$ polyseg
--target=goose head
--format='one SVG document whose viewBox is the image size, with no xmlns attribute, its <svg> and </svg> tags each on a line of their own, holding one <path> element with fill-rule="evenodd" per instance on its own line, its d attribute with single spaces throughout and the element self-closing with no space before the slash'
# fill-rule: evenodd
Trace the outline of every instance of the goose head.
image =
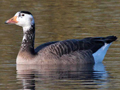
<svg viewBox="0 0 120 90">
<path fill-rule="evenodd" d="M 24 28 L 28 28 L 35 24 L 34 19 L 31 13 L 27 11 L 20 11 L 18 12 L 10 19 L 5 22 L 7 24 L 15 24 Z"/>
</svg>

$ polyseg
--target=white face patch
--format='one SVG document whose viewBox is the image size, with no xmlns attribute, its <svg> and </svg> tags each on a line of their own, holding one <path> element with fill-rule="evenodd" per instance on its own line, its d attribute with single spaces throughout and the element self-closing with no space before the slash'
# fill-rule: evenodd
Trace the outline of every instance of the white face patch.
<svg viewBox="0 0 120 90">
<path fill-rule="evenodd" d="M 14 15 L 18 17 L 17 18 L 16 20 L 19 22 L 15 24 L 19 26 L 22 26 L 24 31 L 29 30 L 32 24 L 33 26 L 34 22 L 35 24 L 33 16 L 30 14 L 23 13 L 19 12 L 18 12 Z"/>
</svg>

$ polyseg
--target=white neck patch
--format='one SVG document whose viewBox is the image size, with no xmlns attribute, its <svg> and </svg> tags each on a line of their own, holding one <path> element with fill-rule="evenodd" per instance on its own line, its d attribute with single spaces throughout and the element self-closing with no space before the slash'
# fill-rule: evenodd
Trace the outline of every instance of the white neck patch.
<svg viewBox="0 0 120 90">
<path fill-rule="evenodd" d="M 31 27 L 31 25 L 29 26 L 25 26 L 23 27 L 23 31 L 24 33 L 28 31 L 34 27 Z"/>
</svg>

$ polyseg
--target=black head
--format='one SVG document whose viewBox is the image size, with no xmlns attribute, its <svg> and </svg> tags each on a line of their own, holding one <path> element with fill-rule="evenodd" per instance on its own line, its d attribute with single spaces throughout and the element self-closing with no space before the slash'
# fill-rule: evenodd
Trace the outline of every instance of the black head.
<svg viewBox="0 0 120 90">
<path fill-rule="evenodd" d="M 33 15 L 28 11 L 20 11 L 20 13 L 23 13 Z"/>
</svg>

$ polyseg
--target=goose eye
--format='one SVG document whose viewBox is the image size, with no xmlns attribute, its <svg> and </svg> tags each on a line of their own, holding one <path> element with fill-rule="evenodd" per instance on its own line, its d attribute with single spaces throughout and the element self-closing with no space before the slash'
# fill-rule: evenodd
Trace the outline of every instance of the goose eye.
<svg viewBox="0 0 120 90">
<path fill-rule="evenodd" d="M 24 14 L 21 15 L 24 16 Z"/>
</svg>

